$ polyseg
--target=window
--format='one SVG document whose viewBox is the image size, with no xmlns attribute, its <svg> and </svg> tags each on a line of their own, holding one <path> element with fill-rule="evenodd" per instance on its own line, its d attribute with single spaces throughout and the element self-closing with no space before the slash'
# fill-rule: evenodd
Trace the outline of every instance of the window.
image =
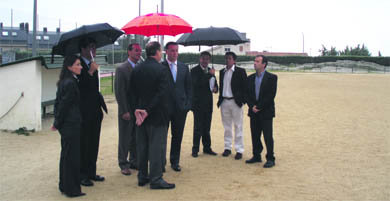
<svg viewBox="0 0 390 201">
<path fill-rule="evenodd" d="M 41 36 L 36 36 L 36 40 L 41 40 Z"/>
<path fill-rule="evenodd" d="M 239 46 L 240 53 L 241 52 L 243 52 L 243 46 Z"/>
<path fill-rule="evenodd" d="M 12 36 L 17 36 L 17 32 L 12 32 Z"/>
<path fill-rule="evenodd" d="M 225 52 L 230 52 L 230 48 L 225 48 Z"/>
<path fill-rule="evenodd" d="M 2 36 L 8 36 L 8 31 L 3 31 L 2 34 Z"/>
<path fill-rule="evenodd" d="M 47 40 L 45 41 L 49 40 L 49 36 L 43 36 L 43 40 Z"/>
</svg>

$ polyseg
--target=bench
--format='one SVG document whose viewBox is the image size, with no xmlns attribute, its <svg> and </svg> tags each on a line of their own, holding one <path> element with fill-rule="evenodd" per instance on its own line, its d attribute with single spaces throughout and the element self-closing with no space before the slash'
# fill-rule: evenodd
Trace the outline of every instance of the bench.
<svg viewBox="0 0 390 201">
<path fill-rule="evenodd" d="M 46 117 L 46 107 L 52 105 L 54 105 L 55 101 L 55 99 L 52 100 L 44 101 L 41 103 L 42 111 L 42 118 Z"/>
</svg>

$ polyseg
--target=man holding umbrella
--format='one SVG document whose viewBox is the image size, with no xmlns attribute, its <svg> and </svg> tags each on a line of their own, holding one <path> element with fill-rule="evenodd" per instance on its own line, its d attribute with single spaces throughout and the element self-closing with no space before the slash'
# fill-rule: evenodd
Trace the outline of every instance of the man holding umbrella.
<svg viewBox="0 0 390 201">
<path fill-rule="evenodd" d="M 98 66 L 93 59 L 96 55 L 96 41 L 92 38 L 86 37 L 80 40 L 79 44 L 81 59 L 82 71 L 78 78 L 79 82 L 80 97 L 81 101 L 80 108 L 82 116 L 81 135 L 80 147 L 81 153 L 81 185 L 88 186 L 92 186 L 93 184 L 91 180 L 96 181 L 104 181 L 104 177 L 100 176 L 96 174 L 96 165 L 98 154 L 100 136 L 101 124 L 103 117 L 102 107 L 107 113 L 107 108 L 104 100 L 99 90 Z"/>
</svg>

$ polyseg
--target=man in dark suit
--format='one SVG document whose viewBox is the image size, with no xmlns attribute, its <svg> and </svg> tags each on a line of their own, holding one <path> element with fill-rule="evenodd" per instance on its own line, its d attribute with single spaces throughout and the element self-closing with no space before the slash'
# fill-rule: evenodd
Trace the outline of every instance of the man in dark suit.
<svg viewBox="0 0 390 201">
<path fill-rule="evenodd" d="M 170 158 L 171 168 L 176 171 L 181 171 L 181 168 L 179 164 L 180 160 L 180 156 L 181 146 L 187 113 L 191 109 L 192 95 L 192 88 L 191 77 L 188 66 L 181 62 L 177 61 L 178 55 L 178 44 L 174 42 L 168 42 L 165 47 L 167 58 L 163 63 L 170 71 L 171 75 L 169 78 L 169 87 L 168 85 L 170 99 L 169 104 L 169 109 L 171 128 L 171 143 Z M 163 162 L 163 166 L 165 168 L 166 160 L 164 157 Z"/>
<path fill-rule="evenodd" d="M 244 152 L 243 135 L 243 112 L 242 107 L 245 103 L 245 98 L 247 77 L 245 69 L 239 67 L 235 65 L 236 60 L 237 56 L 234 52 L 226 52 L 225 54 L 226 68 L 220 70 L 220 88 L 219 98 L 217 106 L 221 108 L 221 113 L 222 121 L 224 128 L 224 151 L 222 156 L 226 157 L 230 155 L 231 153 L 233 136 L 232 125 L 234 125 L 235 136 L 234 137 L 234 144 L 236 152 L 235 159 L 238 160 L 242 158 L 242 153 Z"/>
<path fill-rule="evenodd" d="M 167 93 L 169 70 L 159 63 L 161 59 L 162 55 L 161 45 L 155 41 L 147 44 L 146 49 L 147 59 L 142 63 L 136 66 L 131 77 L 131 89 L 132 105 L 135 110 L 136 122 L 137 156 L 139 172 L 138 175 L 138 185 L 143 186 L 150 182 L 150 189 L 170 189 L 175 188 L 175 184 L 168 183 L 163 179 L 162 166 L 163 143 L 162 143 L 164 136 L 166 139 L 168 116 Z M 150 173 L 148 175 L 148 163 L 149 161 Z"/>
<path fill-rule="evenodd" d="M 81 154 L 81 184 L 85 186 L 92 186 L 93 184 L 91 180 L 98 181 L 104 181 L 104 177 L 100 176 L 96 174 L 96 165 L 98 154 L 100 136 L 101 124 L 103 117 L 102 107 L 107 113 L 107 108 L 103 97 L 99 91 L 98 65 L 92 60 L 96 55 L 96 41 L 91 38 L 85 38 L 80 41 L 79 46 L 81 53 L 81 60 L 82 70 L 80 75 L 78 76 L 79 80 L 80 100 L 81 101 L 80 108 L 82 117 L 81 134 L 80 146 Z"/>
<path fill-rule="evenodd" d="M 119 166 L 123 175 L 131 175 L 130 168 L 136 169 L 137 165 L 136 156 L 136 144 L 135 123 L 135 119 L 134 115 L 131 111 L 130 100 L 130 82 L 131 74 L 136 64 L 139 60 L 142 52 L 139 43 L 133 43 L 128 45 L 128 57 L 126 61 L 120 66 L 116 68 L 115 77 L 115 95 L 118 105 L 118 127 L 119 131 L 118 152 L 118 160 Z"/>
<path fill-rule="evenodd" d="M 191 69 L 191 74 L 193 90 L 193 94 L 192 109 L 194 117 L 193 145 L 192 150 L 192 156 L 197 158 L 198 154 L 200 145 L 200 139 L 202 139 L 203 149 L 203 153 L 211 155 L 217 155 L 211 148 L 211 141 L 210 130 L 212 117 L 213 107 L 213 93 L 218 93 L 218 87 L 217 82 L 215 76 L 215 69 L 207 67 L 210 61 L 211 55 L 209 52 L 205 51 L 200 54 L 200 64 Z"/>
<path fill-rule="evenodd" d="M 261 134 L 263 131 L 267 152 L 266 157 L 267 161 L 264 165 L 264 168 L 269 168 L 275 166 L 273 131 L 273 119 L 275 116 L 275 105 L 274 101 L 277 89 L 277 75 L 265 71 L 268 61 L 266 57 L 262 55 L 255 56 L 254 67 L 256 72 L 248 77 L 248 91 L 247 95 L 248 115 L 250 118 L 250 122 L 252 142 L 252 147 L 253 157 L 245 162 L 248 163 L 252 163 L 261 162 L 261 153 L 263 149 L 261 141 Z"/>
</svg>

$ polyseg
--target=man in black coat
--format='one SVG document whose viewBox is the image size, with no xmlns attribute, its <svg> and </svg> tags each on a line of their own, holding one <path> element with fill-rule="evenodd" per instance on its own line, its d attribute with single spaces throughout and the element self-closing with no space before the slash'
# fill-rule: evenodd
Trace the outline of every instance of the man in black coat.
<svg viewBox="0 0 390 201">
<path fill-rule="evenodd" d="M 212 117 L 213 107 L 213 93 L 218 93 L 218 87 L 217 82 L 215 76 L 215 69 L 207 67 L 210 61 L 211 55 L 209 52 L 205 51 L 200 54 L 200 64 L 191 69 L 191 74 L 193 90 L 193 94 L 192 109 L 194 117 L 193 145 L 192 150 L 192 156 L 197 158 L 198 154 L 200 145 L 200 141 L 202 138 L 203 149 L 203 153 L 211 155 L 217 155 L 211 148 L 211 141 L 210 130 Z"/>
<path fill-rule="evenodd" d="M 237 57 L 234 52 L 226 52 L 225 54 L 226 68 L 220 69 L 220 89 L 219 98 L 217 106 L 221 108 L 221 113 L 222 121 L 224 128 L 224 151 L 222 156 L 226 157 L 230 155 L 231 153 L 233 138 L 233 133 L 232 126 L 234 126 L 234 144 L 236 152 L 235 159 L 238 160 L 242 158 L 242 153 L 244 152 L 243 135 L 243 112 L 242 107 L 245 103 L 245 95 L 247 87 L 247 77 L 245 69 L 236 66 L 236 61 Z"/>
<path fill-rule="evenodd" d="M 93 184 L 91 180 L 98 181 L 104 181 L 104 177 L 100 176 L 96 174 L 96 163 L 97 161 L 100 137 L 101 123 L 103 119 L 102 107 L 107 113 L 107 108 L 103 97 L 99 91 L 98 65 L 92 60 L 96 55 L 96 40 L 89 38 L 85 38 L 80 41 L 79 46 L 81 53 L 81 61 L 82 69 L 81 73 L 78 77 L 79 81 L 80 99 L 81 102 L 80 107 L 82 117 L 81 134 L 80 146 L 81 154 L 81 184 L 85 186 L 92 186 Z"/>
<path fill-rule="evenodd" d="M 273 119 L 275 116 L 275 104 L 274 100 L 276 95 L 277 87 L 277 75 L 265 71 L 268 61 L 266 57 L 262 55 L 258 55 L 255 59 L 254 66 L 256 72 L 248 77 L 248 91 L 247 95 L 248 115 L 250 118 L 250 122 L 252 141 L 252 147 L 253 157 L 245 162 L 248 163 L 252 163 L 261 162 L 261 153 L 263 149 L 261 141 L 261 133 L 264 133 L 264 139 L 267 151 L 266 157 L 267 161 L 264 165 L 264 168 L 269 168 L 275 166 L 273 131 Z"/>
<path fill-rule="evenodd" d="M 159 63 L 162 55 L 161 45 L 155 41 L 147 44 L 146 49 L 147 59 L 142 63 L 136 66 L 131 76 L 131 96 L 134 113 L 136 117 L 136 139 L 138 167 L 139 168 L 138 179 L 138 185 L 143 186 L 150 182 L 150 189 L 170 189 L 175 188 L 175 184 L 168 183 L 163 179 L 162 166 L 163 143 L 163 139 L 167 134 L 168 111 L 167 98 L 168 80 L 169 70 Z M 151 169 L 148 174 L 148 164 Z"/>
<path fill-rule="evenodd" d="M 163 63 L 170 72 L 168 83 L 168 93 L 170 97 L 169 105 L 169 109 L 171 128 L 171 141 L 170 158 L 171 168 L 176 171 L 181 171 L 181 168 L 179 164 L 180 160 L 180 156 L 181 146 L 187 113 L 191 109 L 192 101 L 192 88 L 191 77 L 188 66 L 181 62 L 177 61 L 178 55 L 178 44 L 174 42 L 168 42 L 165 47 L 167 58 Z M 166 160 L 167 159 L 163 158 L 163 167 L 165 167 Z"/>
</svg>

